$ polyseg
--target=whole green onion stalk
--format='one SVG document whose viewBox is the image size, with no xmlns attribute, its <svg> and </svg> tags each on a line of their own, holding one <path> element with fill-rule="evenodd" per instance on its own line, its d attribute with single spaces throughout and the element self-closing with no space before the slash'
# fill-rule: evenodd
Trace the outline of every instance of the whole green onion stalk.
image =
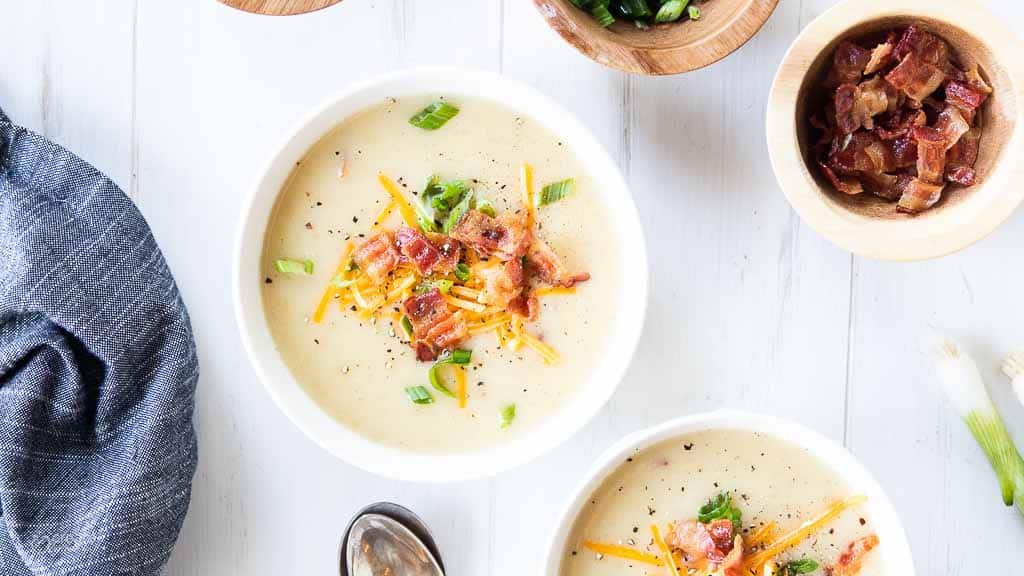
<svg viewBox="0 0 1024 576">
<path fill-rule="evenodd" d="M 954 341 L 941 334 L 932 349 L 936 358 L 936 375 L 951 404 L 957 411 L 983 450 L 997 475 L 1003 501 L 1008 506 L 1015 505 L 1024 516 L 1024 462 L 1007 431 L 1003 421 L 988 393 L 976 364 L 969 356 L 963 353 Z"/>
</svg>

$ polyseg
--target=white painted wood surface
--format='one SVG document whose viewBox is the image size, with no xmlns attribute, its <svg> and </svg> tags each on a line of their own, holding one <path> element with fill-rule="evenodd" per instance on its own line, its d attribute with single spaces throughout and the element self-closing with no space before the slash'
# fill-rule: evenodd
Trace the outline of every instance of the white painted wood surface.
<svg viewBox="0 0 1024 576">
<path fill-rule="evenodd" d="M 764 104 L 774 69 L 801 27 L 832 4 L 832 0 L 786 0 L 753 42 L 712 68 L 673 78 L 628 77 L 585 60 L 545 27 L 528 0 L 352 0 L 311 15 L 275 20 L 239 13 L 207 0 L 0 0 L 0 104 L 13 119 L 69 147 L 113 177 L 139 204 L 152 225 L 189 305 L 203 363 L 197 414 L 201 456 L 190 513 L 169 570 L 174 575 L 243 574 L 333 574 L 338 537 L 350 514 L 371 500 L 394 500 L 412 507 L 433 525 L 452 575 L 533 575 L 555 512 L 595 455 L 629 431 L 685 413 L 727 406 L 787 415 L 847 444 L 881 480 L 905 520 L 920 575 L 1009 574 L 1024 566 L 1024 520 L 999 502 L 994 478 L 976 445 L 936 392 L 915 343 L 931 323 L 960 334 L 985 368 L 991 387 L 1020 444 L 1024 446 L 1024 409 L 1014 403 L 994 365 L 1009 346 L 1024 343 L 1024 268 L 1020 259 L 1024 214 L 1019 213 L 990 238 L 955 256 L 919 264 L 886 264 L 852 257 L 822 240 L 799 221 L 774 183 L 763 142 Z M 233 228 L 255 169 L 294 122 L 333 91 L 379 72 L 429 63 L 493 69 L 530 83 L 575 110 L 619 162 L 632 185 L 651 251 L 651 303 L 640 351 L 619 391 L 599 417 L 566 445 L 528 466 L 493 479 L 454 486 L 427 486 L 382 480 L 341 463 L 311 444 L 277 411 L 256 380 L 242 353 L 231 313 L 228 276 Z M 1015 23 L 1024 18 L 1024 7 L 1012 0 L 989 0 L 991 8 Z"/>
</svg>

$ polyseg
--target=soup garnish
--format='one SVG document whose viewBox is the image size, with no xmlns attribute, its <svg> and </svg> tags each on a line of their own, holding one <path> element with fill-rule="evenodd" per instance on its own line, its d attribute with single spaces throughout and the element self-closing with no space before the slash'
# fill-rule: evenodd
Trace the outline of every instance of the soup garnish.
<svg viewBox="0 0 1024 576">
<path fill-rule="evenodd" d="M 899 211 L 914 214 L 927 210 L 938 202 L 947 183 L 971 187 L 976 181 L 974 166 L 978 156 L 981 133 L 978 110 L 992 91 L 975 67 L 963 69 L 956 63 L 946 41 L 911 24 L 907 29 L 890 31 L 883 40 L 870 49 L 846 40 L 840 43 L 833 56 L 833 62 L 823 86 L 828 90 L 827 106 L 809 120 L 821 134 L 815 148 L 815 159 L 821 171 L 838 192 L 849 195 L 869 194 L 896 203 Z"/>
<path fill-rule="evenodd" d="M 459 108 L 442 101 L 438 101 L 431 104 L 409 119 L 409 123 L 416 127 L 428 130 L 436 130 L 440 128 L 459 113 Z"/>
<path fill-rule="evenodd" d="M 769 522 L 759 528 L 745 531 L 742 524 L 742 512 L 735 504 L 730 492 L 722 492 L 700 507 L 695 518 L 669 524 L 662 537 L 662 526 L 650 524 L 651 540 L 660 553 L 655 555 L 630 546 L 589 541 L 582 542 L 584 547 L 600 555 L 667 568 L 670 574 L 722 574 L 726 576 L 785 576 L 810 573 L 818 569 L 819 561 L 807 557 L 784 560 L 780 558 L 792 547 L 821 530 L 842 513 L 864 503 L 865 497 L 855 496 L 833 503 L 818 515 L 805 521 L 789 532 L 779 535 L 777 523 Z M 852 576 L 858 573 L 867 556 L 879 543 L 877 536 L 870 534 L 852 540 L 832 564 L 825 569 L 830 576 Z M 741 535 L 745 532 L 749 534 L 746 538 Z"/>
</svg>

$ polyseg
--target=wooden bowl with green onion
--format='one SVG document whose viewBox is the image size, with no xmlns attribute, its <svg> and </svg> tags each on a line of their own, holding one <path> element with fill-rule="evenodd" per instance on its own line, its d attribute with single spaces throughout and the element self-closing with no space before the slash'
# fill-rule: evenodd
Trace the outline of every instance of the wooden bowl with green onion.
<svg viewBox="0 0 1024 576">
<path fill-rule="evenodd" d="M 583 54 L 601 64 L 627 72 L 648 75 L 667 75 L 683 73 L 709 65 L 727 56 L 745 43 L 763 26 L 778 4 L 778 0 L 628 0 L 621 9 L 619 0 L 612 0 L 608 13 L 616 21 L 604 27 L 608 17 L 600 7 L 608 4 L 607 0 L 534 0 L 534 4 L 552 29 Z M 643 14 L 640 26 L 621 12 L 630 10 L 629 6 Z M 671 17 L 681 3 L 682 9 L 677 20 L 658 24 L 658 15 Z"/>
</svg>

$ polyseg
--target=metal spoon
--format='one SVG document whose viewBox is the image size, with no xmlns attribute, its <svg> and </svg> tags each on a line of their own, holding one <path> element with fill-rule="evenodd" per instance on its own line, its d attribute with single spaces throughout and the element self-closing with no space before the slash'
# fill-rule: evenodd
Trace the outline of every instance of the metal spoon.
<svg viewBox="0 0 1024 576">
<path fill-rule="evenodd" d="M 436 544 L 427 527 L 414 513 L 403 507 L 387 502 L 371 505 L 358 512 L 350 523 L 342 539 L 339 562 L 340 576 L 378 576 L 387 575 L 420 576 L 444 576 L 444 570 Z"/>
</svg>

